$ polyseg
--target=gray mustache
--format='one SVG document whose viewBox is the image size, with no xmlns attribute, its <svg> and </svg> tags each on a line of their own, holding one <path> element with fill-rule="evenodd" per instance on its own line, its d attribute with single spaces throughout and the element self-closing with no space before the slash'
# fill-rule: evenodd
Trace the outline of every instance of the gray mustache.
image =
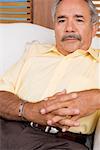
<svg viewBox="0 0 100 150">
<path fill-rule="evenodd" d="M 73 38 L 78 40 L 81 41 L 81 36 L 76 34 L 66 34 L 68 35 L 64 35 L 61 40 L 62 42 L 70 38 Z"/>
</svg>

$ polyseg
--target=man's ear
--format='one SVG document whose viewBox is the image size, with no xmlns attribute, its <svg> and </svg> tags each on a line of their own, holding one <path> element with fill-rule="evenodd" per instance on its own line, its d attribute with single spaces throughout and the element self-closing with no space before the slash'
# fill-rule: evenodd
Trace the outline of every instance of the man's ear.
<svg viewBox="0 0 100 150">
<path fill-rule="evenodd" d="M 92 37 L 96 36 L 96 32 L 97 32 L 99 27 L 98 23 L 94 23 L 93 26 Z"/>
</svg>

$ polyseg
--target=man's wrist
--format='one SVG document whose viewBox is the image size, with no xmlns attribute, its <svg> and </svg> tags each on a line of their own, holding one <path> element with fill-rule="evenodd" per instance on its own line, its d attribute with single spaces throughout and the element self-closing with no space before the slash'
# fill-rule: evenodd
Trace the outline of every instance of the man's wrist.
<svg viewBox="0 0 100 150">
<path fill-rule="evenodd" d="M 25 104 L 28 102 L 26 101 L 21 101 L 19 105 L 18 111 L 18 115 L 21 119 L 21 120 L 25 121 L 26 119 L 24 117 L 24 110 Z"/>
</svg>

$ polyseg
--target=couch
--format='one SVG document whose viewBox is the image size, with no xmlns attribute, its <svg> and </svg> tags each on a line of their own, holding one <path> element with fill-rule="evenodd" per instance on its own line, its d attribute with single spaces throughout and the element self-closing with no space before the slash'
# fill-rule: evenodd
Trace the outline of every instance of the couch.
<svg viewBox="0 0 100 150">
<path fill-rule="evenodd" d="M 13 64 L 19 59 L 25 49 L 26 42 L 27 43 L 28 43 L 32 41 L 38 41 L 44 43 L 51 43 L 51 44 L 55 42 L 55 38 L 54 31 L 50 29 L 34 24 L 26 23 L 13 23 L 11 24 L 0 24 L 0 75 L 1 75 Z M 94 141 L 94 146 L 93 150 L 99 150 L 100 148 L 100 119 L 99 119 L 95 134 Z M 95 37 L 93 40 L 92 45 L 92 47 L 99 49 L 100 49 L 100 38 Z"/>
</svg>

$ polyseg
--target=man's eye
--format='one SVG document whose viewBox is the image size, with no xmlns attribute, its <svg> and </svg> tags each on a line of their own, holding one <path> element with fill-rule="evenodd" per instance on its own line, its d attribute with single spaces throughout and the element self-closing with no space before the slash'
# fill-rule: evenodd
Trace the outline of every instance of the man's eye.
<svg viewBox="0 0 100 150">
<path fill-rule="evenodd" d="M 62 23 L 66 21 L 64 20 L 58 20 L 58 23 Z"/>
<path fill-rule="evenodd" d="M 83 22 L 85 21 L 81 19 L 77 19 L 78 22 Z"/>
</svg>

